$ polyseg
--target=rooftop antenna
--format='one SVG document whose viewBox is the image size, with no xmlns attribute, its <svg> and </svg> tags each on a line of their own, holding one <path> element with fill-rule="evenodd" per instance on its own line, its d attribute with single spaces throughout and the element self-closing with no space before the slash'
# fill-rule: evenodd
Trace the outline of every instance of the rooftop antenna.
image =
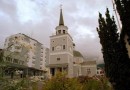
<svg viewBox="0 0 130 90">
<path fill-rule="evenodd" d="M 119 30 L 120 31 L 121 31 L 121 27 L 120 22 L 118 18 L 117 10 L 115 6 L 115 1 L 112 0 L 113 8 L 114 13 L 115 12 L 116 17 Z"/>
</svg>

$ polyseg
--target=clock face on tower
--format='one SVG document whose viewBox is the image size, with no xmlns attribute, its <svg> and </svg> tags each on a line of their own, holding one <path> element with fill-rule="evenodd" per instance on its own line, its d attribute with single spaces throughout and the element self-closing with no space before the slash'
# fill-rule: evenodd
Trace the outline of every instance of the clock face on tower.
<svg viewBox="0 0 130 90">
<path fill-rule="evenodd" d="M 61 46 L 56 46 L 56 50 L 58 51 L 61 50 Z"/>
</svg>

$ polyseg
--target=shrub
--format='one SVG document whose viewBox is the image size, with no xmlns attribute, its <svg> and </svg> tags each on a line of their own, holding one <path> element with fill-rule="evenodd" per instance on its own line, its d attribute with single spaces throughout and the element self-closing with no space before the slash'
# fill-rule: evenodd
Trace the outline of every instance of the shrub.
<svg viewBox="0 0 130 90">
<path fill-rule="evenodd" d="M 1 82 L 0 86 L 1 90 L 26 90 L 27 89 L 27 85 L 26 80 L 23 79 L 19 80 L 9 80 L 2 78 L 1 77 Z"/>
<path fill-rule="evenodd" d="M 103 77 L 97 77 L 97 78 L 85 76 L 81 76 L 77 78 L 68 78 L 67 79 L 66 74 L 62 73 L 57 73 L 56 75 L 49 80 L 45 82 L 44 87 L 43 85 L 43 90 L 112 90 L 111 86 L 110 86 L 108 81 L 107 78 Z"/>
<path fill-rule="evenodd" d="M 90 80 L 87 82 L 83 83 L 83 90 L 101 90 L 100 85 L 100 83 L 98 81 L 94 80 Z"/>
<path fill-rule="evenodd" d="M 74 78 L 67 78 L 65 73 L 59 73 L 59 72 L 53 77 L 51 77 L 53 78 L 45 82 L 44 89 L 42 90 L 82 90 L 82 86 L 79 82 L 78 79 Z"/>
<path fill-rule="evenodd" d="M 106 80 L 108 79 L 104 77 L 100 77 L 94 78 L 95 77 L 90 78 L 90 77 L 83 76 L 79 78 L 80 80 L 78 81 L 82 82 L 83 88 L 83 90 L 112 90 L 112 88 L 108 80 Z"/>
</svg>

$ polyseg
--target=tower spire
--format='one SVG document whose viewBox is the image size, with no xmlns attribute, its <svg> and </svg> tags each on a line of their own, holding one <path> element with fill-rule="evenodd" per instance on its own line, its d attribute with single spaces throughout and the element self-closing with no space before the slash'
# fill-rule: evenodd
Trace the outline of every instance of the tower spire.
<svg viewBox="0 0 130 90">
<path fill-rule="evenodd" d="M 62 5 L 60 5 L 60 15 L 59 26 L 62 25 L 64 25 L 64 23 L 62 11 Z"/>
</svg>

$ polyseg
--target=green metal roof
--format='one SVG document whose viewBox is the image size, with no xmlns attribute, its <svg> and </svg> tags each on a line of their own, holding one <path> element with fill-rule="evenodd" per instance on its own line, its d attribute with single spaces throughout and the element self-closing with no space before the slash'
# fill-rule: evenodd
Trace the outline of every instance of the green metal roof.
<svg viewBox="0 0 130 90">
<path fill-rule="evenodd" d="M 75 51 L 74 49 L 73 54 L 75 57 L 82 57 L 84 56 L 78 51 Z"/>
<path fill-rule="evenodd" d="M 7 65 L 6 63 L 7 67 L 11 67 L 20 68 L 27 68 L 27 66 L 23 65 L 16 64 L 12 63 L 7 63 Z"/>
</svg>

